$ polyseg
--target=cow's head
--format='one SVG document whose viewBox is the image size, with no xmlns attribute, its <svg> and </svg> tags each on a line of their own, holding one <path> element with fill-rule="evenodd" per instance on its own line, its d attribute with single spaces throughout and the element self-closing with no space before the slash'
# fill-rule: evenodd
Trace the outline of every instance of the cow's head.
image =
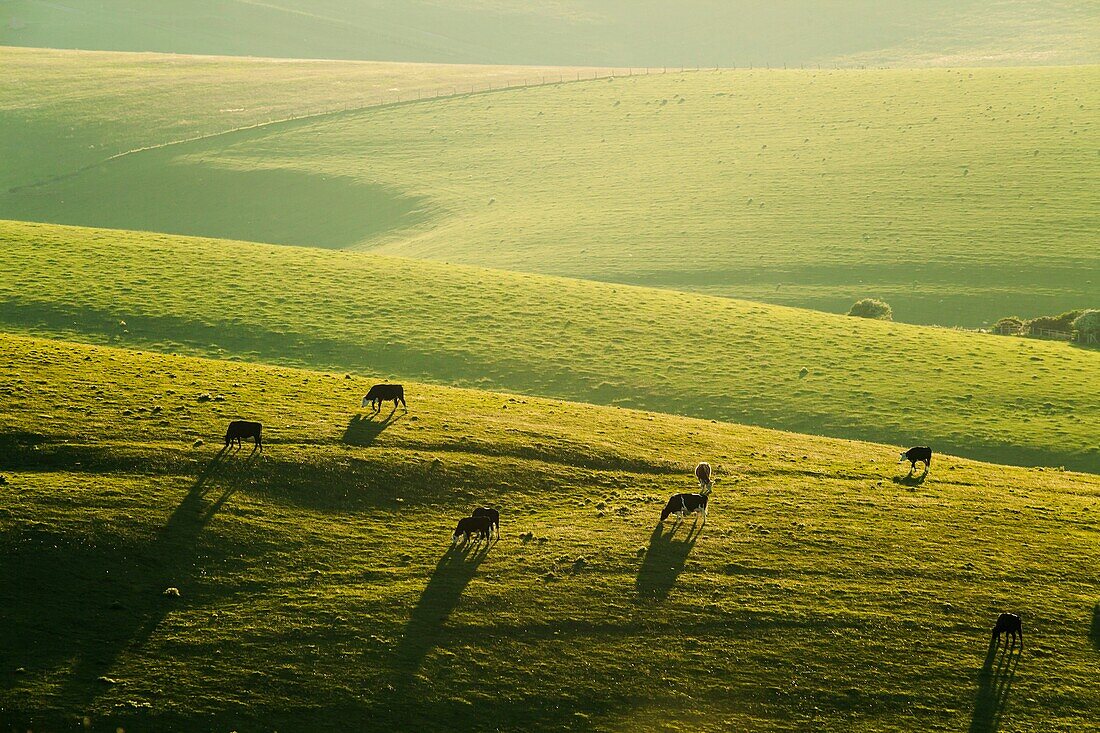
<svg viewBox="0 0 1100 733">
<path fill-rule="evenodd" d="M 899 460 L 898 462 L 900 463 L 907 459 L 908 455 L 907 456 L 908 451 L 902 451 L 899 455 Z"/>
</svg>

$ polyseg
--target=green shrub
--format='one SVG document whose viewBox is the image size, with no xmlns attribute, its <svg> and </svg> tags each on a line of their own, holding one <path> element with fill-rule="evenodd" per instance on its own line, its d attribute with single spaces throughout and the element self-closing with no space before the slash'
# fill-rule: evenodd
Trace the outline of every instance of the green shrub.
<svg viewBox="0 0 1100 733">
<path fill-rule="evenodd" d="M 1094 343 L 1100 340 L 1100 310 L 1092 309 L 1082 311 L 1078 317 L 1072 322 L 1072 327 L 1075 333 L 1076 340 L 1085 343 Z"/>
<path fill-rule="evenodd" d="M 854 303 L 847 315 L 852 316 L 882 320 L 892 320 L 892 309 L 890 305 L 883 301 L 871 298 L 865 298 Z"/>
<path fill-rule="evenodd" d="M 1074 310 L 1065 312 L 1056 316 L 1042 316 L 1029 320 L 1025 322 L 1025 332 L 1029 335 L 1039 335 L 1040 332 L 1046 330 L 1068 333 L 1073 330 L 1073 322 L 1083 312 L 1080 310 Z"/>
<path fill-rule="evenodd" d="M 1023 320 L 1017 317 L 1006 317 L 999 320 L 995 323 L 992 330 L 996 333 L 1004 335 L 1013 335 L 1021 333 L 1025 324 Z"/>
</svg>

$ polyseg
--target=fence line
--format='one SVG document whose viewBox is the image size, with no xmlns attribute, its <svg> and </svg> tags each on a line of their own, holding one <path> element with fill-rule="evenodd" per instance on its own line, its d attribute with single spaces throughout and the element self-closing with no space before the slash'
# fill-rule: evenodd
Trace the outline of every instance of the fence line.
<svg viewBox="0 0 1100 733">
<path fill-rule="evenodd" d="M 597 67 L 590 71 L 577 71 L 575 78 L 566 78 L 564 69 L 559 71 L 557 81 L 540 74 L 538 84 L 530 84 L 531 76 L 505 82 L 494 89 L 492 80 L 486 82 L 483 89 L 480 83 L 471 83 L 467 90 L 453 82 L 449 86 L 429 89 L 427 96 L 424 89 L 398 90 L 391 99 L 384 93 L 358 104 L 345 102 L 328 107 L 313 109 L 282 117 L 273 117 L 232 128 L 122 151 L 69 172 L 12 188 L 8 192 L 15 192 L 39 187 L 75 177 L 87 171 L 130 155 L 214 138 L 269 126 L 352 112 L 419 102 L 465 97 L 497 91 L 506 91 L 532 87 L 551 86 L 624 77 L 670 74 L 670 67 L 656 67 L 613 67 L 602 70 Z M 671 73 L 692 73 L 755 70 L 751 64 L 747 67 L 679 67 L 679 72 L 671 66 Z M 862 65 L 851 68 L 862 69 L 867 67 Z"/>
<path fill-rule="evenodd" d="M 460 85 L 453 83 L 439 87 L 395 90 L 392 95 L 381 93 L 369 100 L 358 104 L 344 102 L 341 106 L 320 108 L 279 118 L 270 118 L 261 125 L 288 122 L 344 112 L 356 112 L 364 110 L 413 102 L 465 97 L 477 94 L 609 79 L 642 76 L 707 72 L 774 70 L 770 64 L 761 67 L 751 64 L 746 67 L 687 67 L 616 67 L 578 71 L 568 77 L 564 71 L 559 71 L 557 80 L 545 73 L 506 80 L 491 80 Z M 798 70 L 866 70 L 866 65 L 843 67 L 835 63 L 832 68 L 802 63 L 798 66 Z M 787 70 L 795 68 L 783 62 L 781 69 Z M 891 67 L 879 66 L 873 68 L 886 70 Z"/>
</svg>

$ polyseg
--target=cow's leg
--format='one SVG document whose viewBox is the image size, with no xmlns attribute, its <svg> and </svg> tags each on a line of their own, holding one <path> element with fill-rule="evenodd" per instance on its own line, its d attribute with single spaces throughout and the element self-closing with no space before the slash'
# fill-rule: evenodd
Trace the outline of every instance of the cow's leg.
<svg viewBox="0 0 1100 733">
<path fill-rule="evenodd" d="M 1018 632 L 1019 634 L 1019 638 L 1020 648 L 1022 651 L 1023 645 L 1023 634 L 1022 629 Z"/>
</svg>

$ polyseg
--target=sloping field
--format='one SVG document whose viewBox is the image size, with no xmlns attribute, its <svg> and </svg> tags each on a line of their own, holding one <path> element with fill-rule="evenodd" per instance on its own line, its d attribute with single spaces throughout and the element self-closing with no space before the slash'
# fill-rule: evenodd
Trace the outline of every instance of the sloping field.
<svg viewBox="0 0 1100 733">
<path fill-rule="evenodd" d="M 375 103 L 470 88 L 484 89 L 491 83 L 521 83 L 525 77 L 579 71 L 530 67 L 285 60 L 182 56 L 147 53 L 106 53 L 0 47 L 0 185 L 0 191 L 62 176 L 126 151 L 296 116 L 359 107 Z"/>
<path fill-rule="evenodd" d="M 924 483 L 905 478 L 894 463 L 895 447 L 844 442 L 637 412 L 408 384 L 410 411 L 369 417 L 355 409 L 370 379 L 155 355 L 4 336 L 0 338 L 0 438 L 5 500 L 0 513 L 0 718 L 6 727 L 56 730 L 85 725 L 97 730 L 565 730 L 1086 730 L 1100 704 L 1095 569 L 1100 560 L 1096 529 L 1100 484 L 1094 476 L 986 465 L 939 455 Z M 691 465 L 710 458 L 719 477 L 705 528 L 654 526 L 667 495 L 692 488 Z M 502 539 L 487 550 L 447 551 L 453 522 L 481 503 L 502 508 Z M 239 416 L 261 419 L 268 429 L 265 451 L 218 453 L 226 420 Z M 1026 648 L 1010 656 L 988 646 L 991 622 L 1005 609 L 1023 614 Z"/>
<path fill-rule="evenodd" d="M 1063 344 L 871 321 L 729 299 L 355 253 L 9 222 L 0 225 L 0 321 L 5 328 L 252 360 L 325 367 L 564 398 L 884 442 L 931 444 L 940 450 L 1009 463 L 1061 465 L 1100 473 L 1100 403 L 1091 398 L 1100 375 L 1100 352 Z"/>
<path fill-rule="evenodd" d="M 901 321 L 977 327 L 1006 315 L 1032 316 L 1100 303 L 1100 179 L 1097 113 L 1100 67 L 1050 69 L 878 71 L 731 71 L 640 77 L 520 90 L 376 110 L 252 131 L 128 157 L 53 185 L 0 196 L 0 215 L 10 218 L 337 247 L 358 246 L 392 254 L 693 291 L 841 312 L 862 296 L 886 298 Z"/>
<path fill-rule="evenodd" d="M 9 45 L 264 56 L 460 62 L 631 65 L 757 65 L 837 60 L 899 64 L 969 63 L 973 64 L 1096 63 L 1099 59 L 1100 11 L 1088 0 L 874 0 L 757 2 L 753 0 L 563 0 L 542 3 L 525 0 L 255 0 L 123 0 L 59 3 L 42 0 L 8 0 L 0 5 L 0 43 Z"/>
</svg>

